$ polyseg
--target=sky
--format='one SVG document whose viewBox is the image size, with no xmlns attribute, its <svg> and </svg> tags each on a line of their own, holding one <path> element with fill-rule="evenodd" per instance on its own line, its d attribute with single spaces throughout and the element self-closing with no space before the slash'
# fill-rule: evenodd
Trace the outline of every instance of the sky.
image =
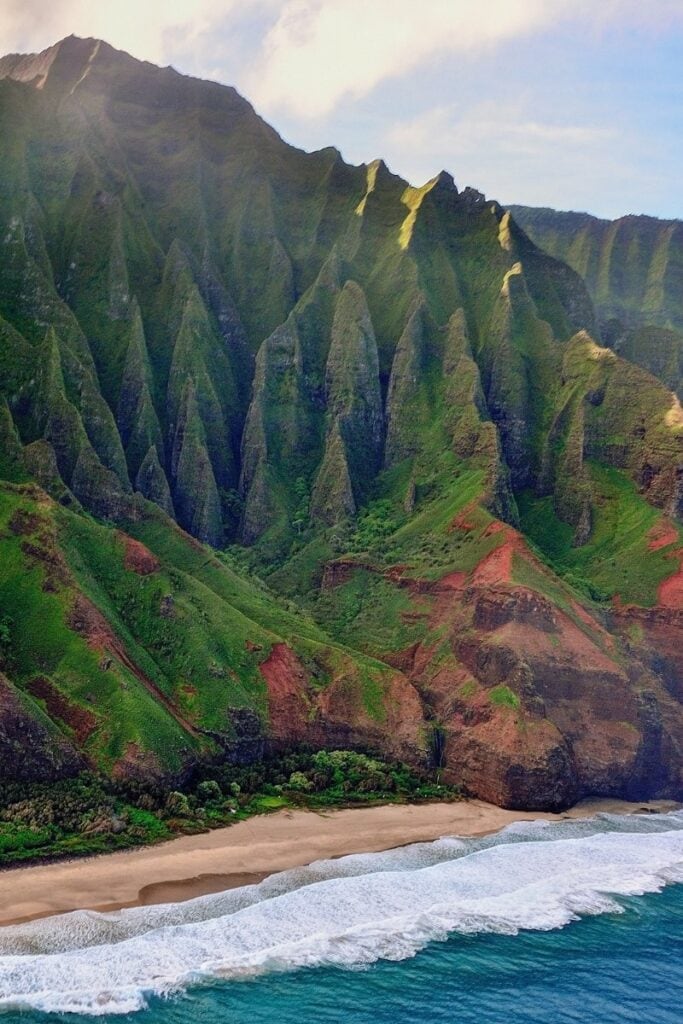
<svg viewBox="0 0 683 1024">
<path fill-rule="evenodd" d="M 611 218 L 632 212 L 683 218 L 683 0 L 115 0 L 0 0 L 0 53 L 37 51 L 72 33 L 100 38 L 140 58 L 235 86 L 289 143 L 309 150 L 335 144 L 354 165 L 382 156 L 393 171 L 419 185 L 444 168 L 451 172 L 460 188 L 470 184 L 501 202 L 580 210 Z"/>
</svg>

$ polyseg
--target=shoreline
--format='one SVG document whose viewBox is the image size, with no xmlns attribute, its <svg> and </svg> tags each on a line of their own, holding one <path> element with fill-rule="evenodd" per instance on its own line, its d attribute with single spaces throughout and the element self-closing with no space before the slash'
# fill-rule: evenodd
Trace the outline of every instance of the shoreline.
<svg viewBox="0 0 683 1024">
<path fill-rule="evenodd" d="M 471 838 L 493 833 L 514 822 L 538 820 L 556 821 L 591 816 L 601 812 L 630 813 L 668 811 L 681 806 L 671 801 L 631 802 L 613 799 L 588 799 L 561 813 L 506 810 L 479 800 L 414 804 L 392 804 L 334 810 L 284 810 L 256 816 L 206 833 L 177 837 L 164 843 L 71 860 L 9 868 L 0 872 L 0 927 L 78 910 L 113 911 L 130 907 L 182 901 L 259 881 L 271 874 L 323 859 L 363 853 L 372 853 L 450 835 Z"/>
</svg>

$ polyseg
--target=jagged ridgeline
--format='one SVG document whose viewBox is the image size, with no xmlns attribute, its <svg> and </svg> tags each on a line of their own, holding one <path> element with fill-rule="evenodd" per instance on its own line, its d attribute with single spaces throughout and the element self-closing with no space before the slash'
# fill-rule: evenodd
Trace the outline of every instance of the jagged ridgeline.
<svg viewBox="0 0 683 1024">
<path fill-rule="evenodd" d="M 557 805 L 590 789 L 639 789 L 676 787 L 677 772 L 679 725 L 677 640 L 652 638 L 662 622 L 608 622 L 627 605 L 678 611 L 677 550 L 683 495 L 681 407 L 671 389 L 680 383 L 680 308 L 675 299 L 677 227 L 662 229 L 647 253 L 627 243 L 628 282 L 646 274 L 634 320 L 623 316 L 632 285 L 602 285 L 612 271 L 590 271 L 565 248 L 554 256 L 532 242 L 510 213 L 442 172 L 422 187 L 411 187 L 379 161 L 354 168 L 332 148 L 308 154 L 288 146 L 234 90 L 134 60 L 101 42 L 71 37 L 41 54 L 0 59 L 0 469 L 6 562 L 0 631 L 10 746 L 29 717 L 57 772 L 88 762 L 115 772 L 137 764 L 173 772 L 218 749 L 246 759 L 268 741 L 371 746 L 424 763 L 441 759 L 454 780 L 501 801 Z M 586 680 L 629 693 L 622 716 L 631 732 L 615 729 L 598 771 L 566 708 L 577 694 L 552 691 L 558 659 L 584 665 Z M 232 572 L 229 557 L 267 573 L 272 592 Z M 599 743 L 605 710 L 589 703 L 581 725 Z M 642 659 L 629 675 L 623 663 L 629 643 Z M 52 625 L 36 644 L 40 614 Z M 610 722 L 623 705 L 610 697 Z"/>
<path fill-rule="evenodd" d="M 601 220 L 587 214 L 556 211 L 542 208 L 512 207 L 513 215 L 536 243 L 552 255 L 570 264 L 585 280 L 598 313 L 603 341 L 625 358 L 646 368 L 680 395 L 683 384 L 683 223 L 644 216 L 627 216 L 614 221 Z"/>
<path fill-rule="evenodd" d="M 8 427 L 23 447 L 25 468 L 54 496 L 106 518 L 120 519 L 134 490 L 155 502 L 197 538 L 218 546 L 235 539 L 251 544 L 265 535 L 286 551 L 306 508 L 312 523 L 331 526 L 355 514 L 378 489 L 378 474 L 412 460 L 416 477 L 449 454 L 483 469 L 488 507 L 514 521 L 514 491 L 556 489 L 559 517 L 587 525 L 583 499 L 567 500 L 553 448 L 566 436 L 583 437 L 583 411 L 562 384 L 568 342 L 580 329 L 596 336 L 592 305 L 577 274 L 537 250 L 501 208 L 470 189 L 461 194 L 445 172 L 421 188 L 411 188 L 381 163 L 349 168 L 334 149 L 308 155 L 287 146 L 233 90 L 137 62 L 102 43 L 70 38 L 38 57 L 5 57 L 2 64 L 2 265 L 0 289 Z M 647 486 L 656 502 L 675 510 L 680 499 L 654 424 L 646 424 L 645 445 L 636 438 L 620 456 L 643 485 L 643 448 L 655 448 Z M 462 360 L 480 379 L 454 401 Z M 608 415 L 593 413 L 595 447 Z M 656 397 L 664 415 L 667 397 Z"/>
</svg>

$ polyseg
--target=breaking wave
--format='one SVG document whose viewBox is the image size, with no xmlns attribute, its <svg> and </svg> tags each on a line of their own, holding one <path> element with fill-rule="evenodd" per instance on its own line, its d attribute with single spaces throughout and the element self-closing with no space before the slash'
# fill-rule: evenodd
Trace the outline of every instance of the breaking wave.
<svg viewBox="0 0 683 1024">
<path fill-rule="evenodd" d="M 348 856 L 273 875 L 264 882 L 180 903 L 102 913 L 83 911 L 0 929 L 0 1009 L 22 1009 L 102 1015 L 142 1010 L 150 997 L 170 995 L 206 979 L 243 977 L 264 972 L 325 965 L 355 968 L 381 959 L 401 960 L 412 956 L 428 943 L 457 933 L 493 932 L 512 935 L 523 929 L 549 930 L 563 927 L 583 915 L 620 911 L 616 898 L 658 891 L 667 883 L 683 881 L 683 811 L 643 816 L 599 815 L 593 819 L 515 824 L 484 839 L 445 838 L 377 854 Z"/>
</svg>

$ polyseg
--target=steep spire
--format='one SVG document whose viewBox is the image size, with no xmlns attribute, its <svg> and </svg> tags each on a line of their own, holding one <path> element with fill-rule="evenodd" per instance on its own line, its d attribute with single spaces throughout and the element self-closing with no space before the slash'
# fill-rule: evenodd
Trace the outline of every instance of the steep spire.
<svg viewBox="0 0 683 1024">
<path fill-rule="evenodd" d="M 179 523 L 189 532 L 199 539 L 219 547 L 223 541 L 223 530 L 219 495 L 207 448 L 206 433 L 199 413 L 195 388 L 192 378 L 188 378 L 183 388 L 173 453 L 174 481 L 174 501 Z"/>
<path fill-rule="evenodd" d="M 326 385 L 328 412 L 336 424 L 345 447 L 348 466 L 356 501 L 364 495 L 380 464 L 384 427 L 379 377 L 378 351 L 372 322 L 363 290 L 356 282 L 348 280 L 339 296 L 334 317 L 326 373 Z"/>
<path fill-rule="evenodd" d="M 152 375 L 141 316 L 137 300 L 132 300 L 132 317 L 128 338 L 128 344 L 117 409 L 117 421 L 132 478 L 138 473 L 142 461 L 152 444 L 160 455 L 163 451 L 162 432 L 151 395 Z"/>
</svg>

